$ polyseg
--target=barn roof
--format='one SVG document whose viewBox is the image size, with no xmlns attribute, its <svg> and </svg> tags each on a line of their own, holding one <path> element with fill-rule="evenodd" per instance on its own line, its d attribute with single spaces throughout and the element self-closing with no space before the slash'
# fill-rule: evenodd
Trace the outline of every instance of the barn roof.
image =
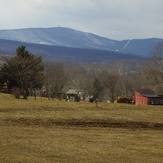
<svg viewBox="0 0 163 163">
<path fill-rule="evenodd" d="M 162 99 L 163 96 L 157 95 L 152 95 L 142 94 L 142 96 L 147 97 L 153 98 L 157 98 L 161 97 Z"/>
<path fill-rule="evenodd" d="M 163 97 L 163 96 L 157 95 L 153 90 L 149 89 L 138 89 L 140 90 L 136 90 L 136 92 L 139 92 L 142 96 L 147 97 L 155 98 L 162 97 Z"/>
<path fill-rule="evenodd" d="M 150 89 L 139 89 L 135 91 L 139 92 L 141 94 L 156 95 L 156 93 Z"/>
</svg>

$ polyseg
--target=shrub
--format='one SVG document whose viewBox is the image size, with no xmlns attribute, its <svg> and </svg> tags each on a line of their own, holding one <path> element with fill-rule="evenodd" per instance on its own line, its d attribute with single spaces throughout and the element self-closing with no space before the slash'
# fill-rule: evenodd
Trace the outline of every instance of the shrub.
<svg viewBox="0 0 163 163">
<path fill-rule="evenodd" d="M 21 92 L 20 88 L 16 87 L 14 87 L 11 89 L 11 93 L 15 96 L 16 99 L 20 99 L 21 93 Z"/>
</svg>

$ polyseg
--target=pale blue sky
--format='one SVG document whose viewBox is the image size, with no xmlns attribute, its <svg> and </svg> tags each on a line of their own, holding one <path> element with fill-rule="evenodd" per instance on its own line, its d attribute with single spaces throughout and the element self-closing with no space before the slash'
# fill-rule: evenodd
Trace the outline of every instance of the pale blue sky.
<svg viewBox="0 0 163 163">
<path fill-rule="evenodd" d="M 18 29 L 22 28 L 49 27 L 55 27 L 59 26 L 72 28 L 78 30 L 93 33 L 105 37 L 116 40 L 149 38 L 154 37 L 163 38 L 163 0 L 0 0 L 0 29 Z"/>
</svg>

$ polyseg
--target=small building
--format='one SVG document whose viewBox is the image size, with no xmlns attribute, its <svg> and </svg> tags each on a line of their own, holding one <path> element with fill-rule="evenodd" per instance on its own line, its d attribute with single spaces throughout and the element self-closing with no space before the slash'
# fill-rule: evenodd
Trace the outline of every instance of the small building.
<svg viewBox="0 0 163 163">
<path fill-rule="evenodd" d="M 75 89 L 71 89 L 67 91 L 69 92 L 66 93 L 67 99 L 67 101 L 74 101 L 72 102 L 77 101 L 83 101 L 83 91 L 81 90 Z"/>
<path fill-rule="evenodd" d="M 149 89 L 138 89 L 140 90 L 136 90 L 135 93 L 135 104 L 138 105 L 138 104 L 145 105 L 163 105 L 163 97 L 162 95 L 158 95 L 153 91 Z"/>
<path fill-rule="evenodd" d="M 8 81 L 3 84 L 0 84 L 0 92 L 7 93 L 9 92 L 9 82 Z"/>
</svg>

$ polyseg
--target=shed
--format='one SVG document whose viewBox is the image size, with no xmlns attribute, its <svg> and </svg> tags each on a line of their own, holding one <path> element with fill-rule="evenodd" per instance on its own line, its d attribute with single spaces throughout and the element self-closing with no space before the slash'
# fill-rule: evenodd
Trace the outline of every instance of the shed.
<svg viewBox="0 0 163 163">
<path fill-rule="evenodd" d="M 9 92 L 9 82 L 8 81 L 3 84 L 0 83 L 0 92 L 7 93 Z"/>
<path fill-rule="evenodd" d="M 162 95 L 158 95 L 153 91 L 150 89 L 138 89 L 140 90 L 136 90 L 135 93 L 135 104 L 138 105 L 138 104 L 145 105 L 163 105 L 163 97 Z"/>
<path fill-rule="evenodd" d="M 69 91 L 65 94 L 67 95 L 67 100 L 70 101 L 79 101 L 83 100 L 83 91 L 78 89 L 72 89 L 68 90 Z"/>
</svg>

